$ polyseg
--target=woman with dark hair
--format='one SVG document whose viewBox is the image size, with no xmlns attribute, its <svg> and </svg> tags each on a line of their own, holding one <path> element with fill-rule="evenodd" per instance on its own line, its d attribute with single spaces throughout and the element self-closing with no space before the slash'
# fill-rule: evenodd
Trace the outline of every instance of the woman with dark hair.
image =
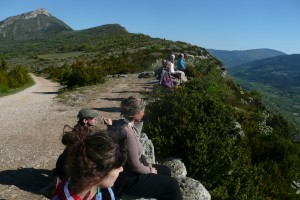
<svg viewBox="0 0 300 200">
<path fill-rule="evenodd" d="M 144 115 L 144 111 L 147 103 L 142 99 L 137 97 L 131 96 L 121 102 L 121 114 L 124 118 L 119 122 L 116 128 L 116 133 L 119 138 L 126 138 L 126 142 L 128 150 L 127 161 L 124 167 L 124 171 L 120 175 L 117 180 L 114 188 L 118 195 L 125 194 L 142 197 L 155 198 L 159 200 L 182 200 L 181 192 L 177 180 L 171 177 L 171 170 L 165 166 L 148 163 L 145 157 L 142 153 L 142 146 L 138 139 L 138 135 L 140 134 L 142 128 L 143 122 L 141 121 Z"/>
<path fill-rule="evenodd" d="M 77 116 L 78 120 L 76 125 L 74 126 L 73 131 L 73 132 L 78 133 L 87 134 L 85 135 L 91 134 L 92 131 L 97 129 L 93 128 L 96 125 L 97 117 L 99 114 L 99 112 L 93 109 L 88 108 L 84 108 L 79 111 Z M 58 178 L 55 184 L 57 185 L 60 180 L 66 177 L 65 167 L 66 163 L 66 158 L 65 158 L 68 153 L 69 150 L 68 145 L 63 152 L 58 158 L 56 163 L 56 167 L 54 171 L 54 179 Z M 103 121 L 103 123 L 107 125 L 108 126 L 112 124 L 112 120 L 111 119 L 107 119 L 102 117 Z M 66 125 L 63 130 L 64 133 L 66 128 L 72 129 L 70 126 Z M 62 139 L 62 143 L 66 145 L 64 142 Z"/>
<path fill-rule="evenodd" d="M 82 127 L 63 133 L 62 141 L 68 148 L 67 160 L 65 168 L 68 178 L 61 181 L 56 189 L 56 196 L 51 200 L 79 200 L 83 199 L 87 200 L 92 199 L 98 200 L 102 199 L 102 196 L 101 190 L 107 187 L 110 194 L 110 198 L 103 198 L 104 199 L 115 199 L 112 190 L 110 189 L 113 185 L 120 172 L 123 172 L 123 166 L 126 161 L 127 149 L 124 140 L 117 140 L 113 135 L 109 134 L 105 131 L 91 132 L 88 127 Z"/>
</svg>

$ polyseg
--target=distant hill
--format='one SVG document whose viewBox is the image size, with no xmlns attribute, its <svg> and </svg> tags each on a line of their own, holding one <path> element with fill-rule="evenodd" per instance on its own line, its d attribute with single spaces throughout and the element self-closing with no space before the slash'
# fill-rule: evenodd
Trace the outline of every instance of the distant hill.
<svg viewBox="0 0 300 200">
<path fill-rule="evenodd" d="M 273 57 L 281 55 L 287 55 L 284 53 L 276 50 L 268 49 L 263 48 L 265 49 L 260 49 L 244 50 L 240 51 L 236 50 L 232 51 L 225 50 L 221 50 L 207 49 L 210 53 L 221 61 L 222 61 L 226 68 L 227 68 L 247 63 L 252 62 L 252 61 L 266 58 Z"/>
<path fill-rule="evenodd" d="M 71 28 L 63 22 L 53 16 L 45 9 L 37 10 L 8 18 L 0 22 L 0 40 L 6 41 L 11 39 L 18 40 L 16 39 L 22 40 L 40 37 L 44 37 L 55 34 L 60 33 L 64 31 L 72 31 L 72 28 Z"/>
<path fill-rule="evenodd" d="M 297 127 L 300 128 L 300 91 L 300 54 L 294 54 L 292 55 L 286 55 L 269 58 L 255 61 L 245 64 L 233 67 L 227 69 L 230 75 L 236 79 L 240 85 L 249 90 L 259 91 L 263 97 L 263 101 L 268 109 L 275 113 L 279 113 L 288 119 L 293 124 Z"/>
<path fill-rule="evenodd" d="M 273 87 L 280 89 L 287 89 L 291 87 L 300 87 L 300 54 L 294 54 L 292 55 L 286 55 L 273 57 L 255 61 L 245 64 L 229 68 L 227 70 L 232 76 L 249 81 L 264 84 L 270 85 Z"/>
<path fill-rule="evenodd" d="M 23 54 L 40 54 L 57 52 L 68 51 L 78 51 L 85 50 L 88 48 L 99 48 L 103 46 L 104 43 L 108 43 L 111 39 L 117 40 L 117 37 L 126 37 L 130 35 L 125 28 L 117 24 L 109 24 L 105 25 L 82 30 L 76 31 L 60 20 L 54 17 L 45 9 L 41 9 L 11 17 L 10 17 L 0 22 L 0 54 L 18 55 Z M 102 44 L 99 46 L 99 42 Z"/>
</svg>

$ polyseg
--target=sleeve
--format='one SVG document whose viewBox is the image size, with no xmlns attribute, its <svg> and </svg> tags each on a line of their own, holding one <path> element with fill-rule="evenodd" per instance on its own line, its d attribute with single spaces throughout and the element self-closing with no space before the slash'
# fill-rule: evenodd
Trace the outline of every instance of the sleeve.
<svg viewBox="0 0 300 200">
<path fill-rule="evenodd" d="M 123 127 L 121 130 L 122 133 L 127 135 L 127 141 L 126 139 L 128 151 L 127 163 L 129 167 L 131 170 L 132 171 L 139 174 L 147 174 L 151 172 L 150 167 L 147 167 L 143 165 L 140 161 L 140 156 L 138 150 L 139 152 L 137 141 L 138 143 L 136 136 L 135 138 L 135 134 L 131 128 L 127 126 L 123 126 Z"/>
<path fill-rule="evenodd" d="M 165 75 L 165 70 L 162 70 L 159 82 L 160 86 L 163 82 L 163 79 Z"/>
</svg>

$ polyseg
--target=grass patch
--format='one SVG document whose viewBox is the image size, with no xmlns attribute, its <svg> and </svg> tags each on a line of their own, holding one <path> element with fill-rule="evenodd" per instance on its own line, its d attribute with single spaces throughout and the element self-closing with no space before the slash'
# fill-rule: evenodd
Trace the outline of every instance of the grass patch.
<svg viewBox="0 0 300 200">
<path fill-rule="evenodd" d="M 30 87 L 34 85 L 35 83 L 32 79 L 32 82 L 24 85 L 24 86 L 14 89 L 9 90 L 3 93 L 0 93 L 0 97 L 11 95 L 17 93 Z"/>
</svg>

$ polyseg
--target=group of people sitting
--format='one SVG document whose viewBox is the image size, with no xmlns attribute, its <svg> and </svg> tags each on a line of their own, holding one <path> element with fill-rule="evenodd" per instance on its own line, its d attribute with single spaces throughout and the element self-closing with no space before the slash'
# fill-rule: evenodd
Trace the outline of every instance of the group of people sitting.
<svg viewBox="0 0 300 200">
<path fill-rule="evenodd" d="M 69 126 L 65 126 L 63 131 L 62 142 L 66 147 L 57 160 L 54 174 L 55 190 L 52 200 L 94 200 L 107 199 L 111 200 L 120 198 L 122 194 L 150 198 L 155 198 L 159 200 L 181 200 L 182 196 L 177 180 L 171 176 L 171 170 L 165 166 L 152 163 L 148 163 L 145 157 L 142 153 L 142 145 L 139 141 L 139 136 L 141 132 L 143 124 L 142 119 L 144 115 L 146 104 L 145 100 L 138 97 L 131 96 L 121 101 L 121 119 L 113 121 L 102 117 L 103 123 L 107 125 L 107 130 L 98 130 L 94 128 L 98 117 L 98 111 L 91 109 L 83 109 L 78 112 L 78 122 L 73 128 Z"/>
<path fill-rule="evenodd" d="M 184 54 L 180 53 L 178 57 L 177 70 L 175 70 L 175 55 L 171 52 L 166 60 L 162 60 L 162 67 L 157 71 L 158 75 L 159 84 L 164 87 L 167 88 L 172 88 L 176 85 L 182 84 L 183 83 L 187 81 L 187 77 L 189 74 L 189 72 L 185 65 Z"/>
</svg>

